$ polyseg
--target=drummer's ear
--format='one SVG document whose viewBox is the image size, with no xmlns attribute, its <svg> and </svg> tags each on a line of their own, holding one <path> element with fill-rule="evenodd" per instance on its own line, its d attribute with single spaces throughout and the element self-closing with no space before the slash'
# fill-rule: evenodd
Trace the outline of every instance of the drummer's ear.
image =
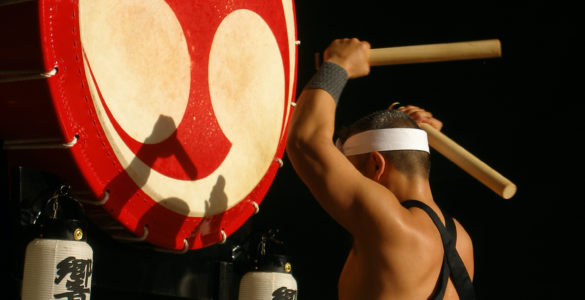
<svg viewBox="0 0 585 300">
<path fill-rule="evenodd" d="M 375 181 L 379 182 L 387 166 L 386 160 L 382 154 L 378 151 L 374 151 L 369 154 L 368 162 L 367 167 L 366 175 Z"/>
</svg>

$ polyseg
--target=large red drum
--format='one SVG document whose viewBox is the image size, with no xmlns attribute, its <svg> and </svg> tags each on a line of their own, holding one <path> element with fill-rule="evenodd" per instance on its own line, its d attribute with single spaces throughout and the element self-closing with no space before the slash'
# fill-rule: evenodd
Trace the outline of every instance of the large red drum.
<svg viewBox="0 0 585 300">
<path fill-rule="evenodd" d="M 205 247 L 223 241 L 256 212 L 282 162 L 287 127 L 294 103 L 297 65 L 296 21 L 293 0 L 207 0 L 203 1 L 159 0 L 42 0 L 2 6 L 0 12 L 2 46 L 0 50 L 0 136 L 10 164 L 37 168 L 57 174 L 77 191 L 76 197 L 85 203 L 88 215 L 115 237 L 142 240 L 164 249 L 183 251 Z"/>
</svg>

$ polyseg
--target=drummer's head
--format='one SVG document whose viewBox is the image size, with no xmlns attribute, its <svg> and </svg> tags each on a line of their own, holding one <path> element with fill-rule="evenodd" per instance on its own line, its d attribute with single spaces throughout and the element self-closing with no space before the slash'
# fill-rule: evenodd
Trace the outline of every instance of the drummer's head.
<svg viewBox="0 0 585 300">
<path fill-rule="evenodd" d="M 375 176 L 376 170 L 382 167 L 388 170 L 388 166 L 400 172 L 409 178 L 417 176 L 421 176 L 427 179 L 430 171 L 430 156 L 428 152 L 417 150 L 392 150 L 390 151 L 375 151 L 362 154 L 352 155 L 346 155 L 353 165 L 367 177 Z M 349 138 L 363 132 L 376 129 L 395 128 L 419 128 L 416 122 L 411 117 L 404 113 L 399 111 L 390 109 L 391 110 L 382 110 L 374 112 L 360 119 L 348 127 L 342 129 L 339 133 L 339 141 L 341 145 L 344 145 Z"/>
</svg>

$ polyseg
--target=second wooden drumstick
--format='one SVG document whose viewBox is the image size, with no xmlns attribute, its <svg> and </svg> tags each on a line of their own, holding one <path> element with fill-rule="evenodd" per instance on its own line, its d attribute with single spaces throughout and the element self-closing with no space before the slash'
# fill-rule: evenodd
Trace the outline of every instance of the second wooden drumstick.
<svg viewBox="0 0 585 300">
<path fill-rule="evenodd" d="M 370 66 L 376 66 L 436 62 L 460 60 L 465 60 L 501 57 L 502 53 L 500 40 L 496 39 L 461 42 L 432 44 L 381 48 L 370 49 Z"/>
<path fill-rule="evenodd" d="M 430 125 L 425 123 L 420 123 L 420 127 L 427 132 L 429 143 L 433 148 L 493 191 L 505 199 L 509 199 L 515 195 L 517 189 L 516 185 L 489 166 L 448 137 Z"/>
</svg>

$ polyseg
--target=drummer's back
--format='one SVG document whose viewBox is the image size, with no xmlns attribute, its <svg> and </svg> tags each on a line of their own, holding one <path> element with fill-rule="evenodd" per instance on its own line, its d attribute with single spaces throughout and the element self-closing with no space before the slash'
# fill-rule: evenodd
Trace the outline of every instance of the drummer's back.
<svg viewBox="0 0 585 300">
<path fill-rule="evenodd" d="M 354 242 L 338 282 L 338 294 L 340 300 L 380 300 L 403 299 L 411 300 L 422 299 L 431 299 L 439 281 L 440 274 L 443 261 L 443 246 L 439 232 L 426 213 L 416 209 L 411 209 L 413 218 L 418 219 L 413 223 L 421 225 L 416 228 L 404 228 L 405 232 L 402 238 L 393 241 L 385 240 L 380 236 L 374 236 L 374 231 L 358 236 L 354 236 Z M 471 276 L 473 272 L 473 251 L 470 237 L 460 224 L 455 221 L 457 232 L 457 239 L 456 248 Z M 442 299 L 447 300 L 455 300 L 459 297 L 450 279 Z"/>
</svg>

